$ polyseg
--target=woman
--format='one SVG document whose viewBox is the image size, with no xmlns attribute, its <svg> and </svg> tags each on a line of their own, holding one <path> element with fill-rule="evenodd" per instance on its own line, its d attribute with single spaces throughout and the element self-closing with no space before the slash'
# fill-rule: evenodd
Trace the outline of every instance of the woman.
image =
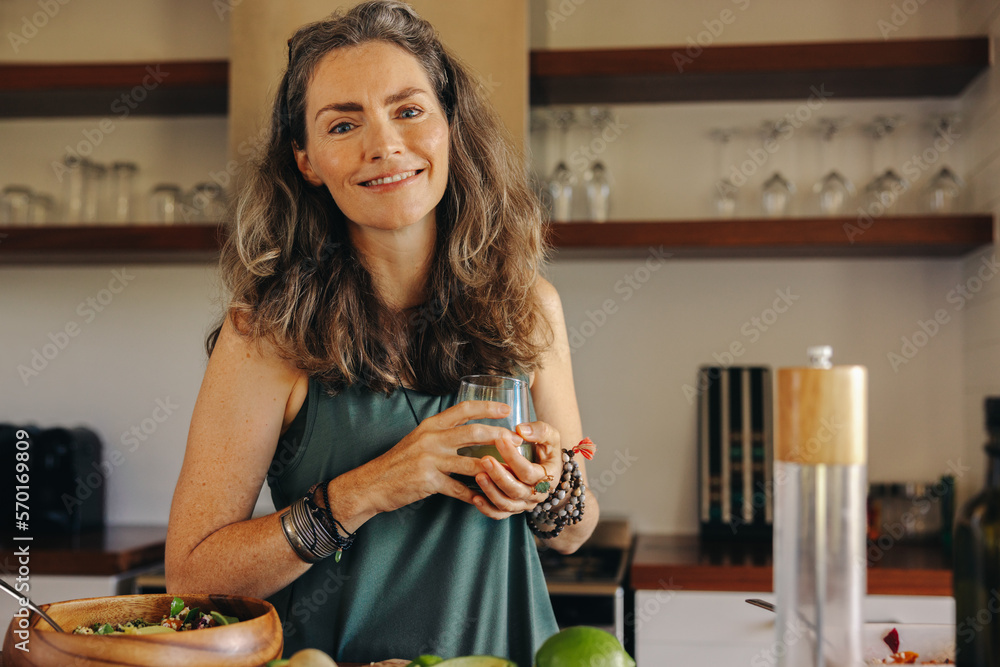
<svg viewBox="0 0 1000 667">
<path fill-rule="evenodd" d="M 592 496 L 578 522 L 551 538 L 554 511 L 571 506 L 545 488 L 562 475 L 563 450 L 582 438 L 559 295 L 538 273 L 542 255 L 539 209 L 499 121 L 466 69 L 440 45 L 431 27 L 403 3 L 386 0 L 364 4 L 299 30 L 289 42 L 289 64 L 274 103 L 270 138 L 237 202 L 235 229 L 223 252 L 222 272 L 232 294 L 226 319 L 209 340 L 210 359 L 193 415 L 187 448 L 171 511 L 166 557 L 167 589 L 179 593 L 204 591 L 270 598 L 282 616 L 286 655 L 306 646 L 321 648 L 340 661 L 368 661 L 430 652 L 448 656 L 490 652 L 530 666 L 533 652 L 556 628 L 525 513 L 548 498 L 557 506 L 531 522 L 559 552 L 572 552 L 591 534 L 599 513 Z M 454 402 L 460 377 L 475 373 L 526 375 L 536 418 L 513 431 L 465 421 L 503 416 L 507 406 L 490 402 Z M 474 444 L 495 444 L 506 463 L 460 456 L 456 450 Z M 250 518 L 265 477 L 279 513 Z M 515 448 L 523 439 L 537 445 L 536 463 L 526 460 Z M 451 475 L 474 476 L 481 490 L 472 490 Z"/>
</svg>

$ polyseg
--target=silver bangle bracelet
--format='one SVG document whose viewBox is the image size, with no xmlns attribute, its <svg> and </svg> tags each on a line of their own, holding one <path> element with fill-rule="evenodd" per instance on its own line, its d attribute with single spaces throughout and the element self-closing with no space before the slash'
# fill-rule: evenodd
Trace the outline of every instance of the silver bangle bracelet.
<svg viewBox="0 0 1000 667">
<path fill-rule="evenodd" d="M 291 506 L 280 515 L 281 526 L 285 537 L 287 541 L 298 557 L 303 561 L 310 564 L 315 563 L 323 559 L 305 544 L 293 518 L 292 512 L 296 505 L 303 502 L 299 500 Z"/>
</svg>

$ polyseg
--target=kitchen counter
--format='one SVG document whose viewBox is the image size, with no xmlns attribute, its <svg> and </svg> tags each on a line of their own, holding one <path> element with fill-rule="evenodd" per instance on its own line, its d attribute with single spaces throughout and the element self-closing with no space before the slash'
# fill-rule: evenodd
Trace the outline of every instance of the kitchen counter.
<svg viewBox="0 0 1000 667">
<path fill-rule="evenodd" d="M 163 563 L 165 550 L 166 526 L 110 526 L 103 530 L 73 535 L 35 535 L 31 541 L 15 541 L 6 538 L 0 544 L 0 561 L 7 571 L 17 571 L 15 549 L 28 544 L 30 553 L 30 570 L 32 575 L 56 575 L 101 576 L 117 575 L 146 566 Z"/>
<path fill-rule="evenodd" d="M 697 536 L 647 535 L 637 536 L 630 572 L 632 588 L 636 590 L 664 590 L 756 592 L 772 591 L 772 546 L 770 542 L 742 543 L 702 541 Z M 872 595 L 952 596 L 952 571 L 944 550 L 940 545 L 924 545 L 897 543 L 885 549 L 873 547 L 869 550 L 868 593 Z"/>
</svg>

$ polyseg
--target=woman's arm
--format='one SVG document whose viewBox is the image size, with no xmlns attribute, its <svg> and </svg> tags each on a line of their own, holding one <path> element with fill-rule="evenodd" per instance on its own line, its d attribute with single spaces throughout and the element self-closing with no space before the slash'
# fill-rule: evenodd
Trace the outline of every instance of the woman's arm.
<svg viewBox="0 0 1000 667">
<path fill-rule="evenodd" d="M 194 411 L 184 461 L 172 503 L 166 549 L 167 588 L 171 593 L 210 592 L 265 597 L 287 586 L 310 567 L 297 556 L 285 538 L 280 523 L 280 511 L 264 517 L 250 518 L 284 425 L 289 423 L 303 402 L 303 373 L 273 353 L 267 344 L 256 345 L 238 335 L 229 321 L 225 323 L 210 360 Z M 502 441 L 513 447 L 515 436 L 504 428 L 463 423 L 469 419 L 500 418 L 510 409 L 502 403 L 465 401 L 425 420 L 387 453 L 327 483 L 333 514 L 352 533 L 376 513 L 392 511 L 437 492 L 471 503 L 474 493 L 450 474 L 474 476 L 483 470 L 481 460 L 456 454 L 459 447 Z"/>
<path fill-rule="evenodd" d="M 174 593 L 207 592 L 264 597 L 278 591 L 310 567 L 298 558 L 285 539 L 277 514 L 250 519 L 279 438 L 293 392 L 302 372 L 268 352 L 266 344 L 258 346 L 240 336 L 227 319 L 213 350 L 193 413 L 184 460 L 172 502 L 165 555 L 167 589 Z"/>
<path fill-rule="evenodd" d="M 581 422 L 573 380 L 569 345 L 560 298 L 555 288 L 546 280 L 540 278 L 536 285 L 536 294 L 552 335 L 551 343 L 542 355 L 539 366 L 532 379 L 531 390 L 537 421 L 529 425 L 534 430 L 529 434 L 520 426 L 518 430 L 525 440 L 537 443 L 548 450 L 549 457 L 545 463 L 547 469 L 553 465 L 548 462 L 561 455 L 560 449 L 571 449 L 583 438 Z M 498 449 L 505 460 L 510 462 L 514 475 L 490 460 L 486 473 L 479 475 L 477 481 L 492 504 L 477 503 L 477 507 L 488 516 L 501 518 L 532 508 L 546 494 L 532 494 L 531 485 L 545 474 L 540 465 L 528 463 L 512 445 L 497 443 Z M 581 521 L 565 528 L 559 536 L 546 541 L 547 545 L 562 553 L 573 553 L 591 536 L 599 517 L 598 501 L 588 483 L 585 512 Z M 578 455 L 573 458 L 579 465 L 583 481 L 587 485 L 587 476 L 583 456 Z M 561 461 L 548 471 L 558 480 Z"/>
</svg>

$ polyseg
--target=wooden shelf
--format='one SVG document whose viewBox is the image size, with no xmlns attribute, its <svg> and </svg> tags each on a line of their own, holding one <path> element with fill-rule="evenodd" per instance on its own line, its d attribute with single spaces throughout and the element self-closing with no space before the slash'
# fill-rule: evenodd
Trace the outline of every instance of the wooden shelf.
<svg viewBox="0 0 1000 667">
<path fill-rule="evenodd" d="M 820 89 L 834 99 L 913 97 L 946 97 L 958 95 L 981 72 L 990 66 L 990 42 L 986 36 L 939 39 L 711 46 L 689 53 L 689 46 L 616 49 L 532 51 L 530 55 L 531 105 L 599 103 L 603 104 L 699 101 L 807 99 Z"/>
<path fill-rule="evenodd" d="M 181 263 L 213 261 L 217 259 L 222 241 L 221 227 L 213 224 L 198 225 L 185 224 L 181 225 L 127 225 L 24 227 L 0 227 L 0 264 L 72 264 L 132 261 Z"/>
<path fill-rule="evenodd" d="M 736 258 L 751 257 L 958 257 L 993 242 L 993 216 L 987 215 L 888 217 L 862 224 L 855 218 L 752 219 L 686 221 L 586 222 L 547 224 L 546 236 L 558 251 L 583 252 L 606 258 L 622 251 L 633 254 L 661 248 L 674 257 Z M 0 227 L 0 264 L 102 263 L 111 261 L 186 262 L 209 262 L 217 259 L 224 235 L 219 225 L 177 225 L 127 225 L 24 227 Z"/>
<path fill-rule="evenodd" d="M 947 216 L 899 216 L 860 221 L 856 218 L 747 219 L 655 222 L 651 221 L 594 223 L 590 222 L 552 223 L 546 227 L 547 237 L 556 249 L 607 253 L 612 249 L 638 251 L 661 247 L 677 257 L 958 257 L 993 242 L 993 216 L 988 214 Z"/>
<path fill-rule="evenodd" d="M 138 115 L 226 115 L 228 108 L 229 63 L 223 60 L 210 61 L 171 61 L 156 63 L 80 64 L 0 64 L 0 118 L 102 116 L 117 119 Z"/>
</svg>

